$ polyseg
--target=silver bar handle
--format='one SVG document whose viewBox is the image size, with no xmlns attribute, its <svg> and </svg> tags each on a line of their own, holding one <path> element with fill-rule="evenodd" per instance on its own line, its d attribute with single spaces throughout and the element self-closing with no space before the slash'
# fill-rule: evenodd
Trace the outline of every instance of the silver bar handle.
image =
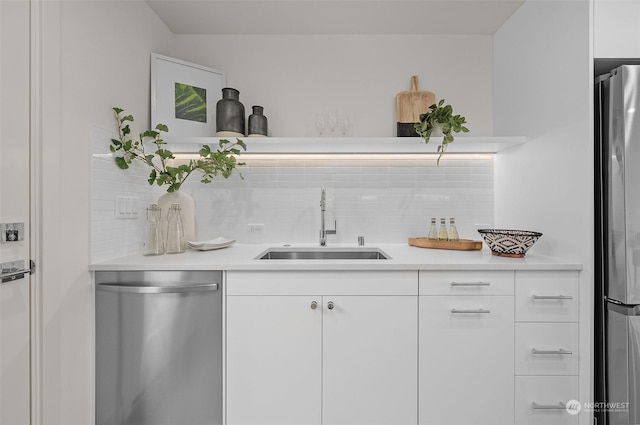
<svg viewBox="0 0 640 425">
<path fill-rule="evenodd" d="M 170 293 L 195 292 L 208 291 L 214 291 L 218 290 L 218 283 L 213 283 L 211 284 L 201 284 L 182 286 L 149 286 L 129 284 L 98 284 L 96 288 L 99 291 L 114 292 L 147 294 Z"/>
<path fill-rule="evenodd" d="M 6 272 L 0 274 L 0 283 L 4 283 L 14 281 L 23 278 L 26 274 L 31 274 L 31 270 L 27 269 L 21 269 L 17 270 L 14 270 Z"/>
<path fill-rule="evenodd" d="M 475 309 L 460 309 L 452 308 L 450 313 L 457 314 L 486 314 L 490 313 L 490 310 L 481 308 Z"/>
<path fill-rule="evenodd" d="M 566 403 L 560 402 L 556 404 L 539 404 L 534 401 L 533 403 L 532 401 L 532 409 L 539 410 L 565 410 L 566 408 Z"/>
<path fill-rule="evenodd" d="M 561 348 L 557 350 L 539 350 L 533 347 L 532 352 L 533 354 L 548 355 L 569 355 L 573 354 L 572 351 L 563 349 Z"/>
<path fill-rule="evenodd" d="M 534 300 L 570 300 L 574 298 L 572 296 L 562 295 L 537 295 L 533 294 L 531 298 Z"/>
<path fill-rule="evenodd" d="M 452 286 L 461 286 L 465 287 L 476 286 L 491 286 L 490 282 L 479 281 L 477 282 L 456 282 L 454 281 L 449 284 Z"/>
</svg>

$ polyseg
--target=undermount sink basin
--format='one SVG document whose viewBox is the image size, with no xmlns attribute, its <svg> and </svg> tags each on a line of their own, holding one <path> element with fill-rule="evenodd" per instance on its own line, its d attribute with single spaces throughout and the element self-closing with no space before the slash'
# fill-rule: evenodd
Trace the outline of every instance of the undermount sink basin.
<svg viewBox="0 0 640 425">
<path fill-rule="evenodd" d="M 359 248 L 355 249 L 349 248 L 269 248 L 255 259 L 266 260 L 385 260 L 390 258 L 386 253 L 376 248 Z"/>
</svg>

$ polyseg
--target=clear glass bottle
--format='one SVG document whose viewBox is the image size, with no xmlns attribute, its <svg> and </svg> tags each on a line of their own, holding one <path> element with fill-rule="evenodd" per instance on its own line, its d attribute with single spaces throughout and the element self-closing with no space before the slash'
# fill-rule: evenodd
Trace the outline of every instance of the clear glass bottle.
<svg viewBox="0 0 640 425">
<path fill-rule="evenodd" d="M 431 219 L 431 223 L 430 228 L 428 234 L 428 239 L 433 240 L 438 240 L 438 233 L 436 227 L 436 219 L 437 218 L 433 217 Z"/>
<path fill-rule="evenodd" d="M 445 240 L 445 241 L 449 239 L 448 233 L 446 225 L 446 219 L 441 217 L 440 222 L 440 226 L 438 235 L 438 239 L 441 240 Z"/>
<path fill-rule="evenodd" d="M 172 204 L 169 209 L 167 220 L 166 245 L 166 254 L 178 253 L 182 253 L 186 251 L 186 244 L 184 238 L 182 218 L 180 213 L 181 209 L 180 204 Z"/>
<path fill-rule="evenodd" d="M 459 240 L 459 236 L 455 223 L 455 218 L 450 218 L 449 233 L 449 240 L 452 241 L 457 241 Z"/>
<path fill-rule="evenodd" d="M 145 231 L 145 237 L 143 245 L 143 255 L 147 256 L 156 255 L 160 255 L 164 253 L 164 244 L 162 238 L 160 223 L 161 217 L 161 208 L 156 204 L 151 204 L 147 209 L 147 219 Z"/>
</svg>

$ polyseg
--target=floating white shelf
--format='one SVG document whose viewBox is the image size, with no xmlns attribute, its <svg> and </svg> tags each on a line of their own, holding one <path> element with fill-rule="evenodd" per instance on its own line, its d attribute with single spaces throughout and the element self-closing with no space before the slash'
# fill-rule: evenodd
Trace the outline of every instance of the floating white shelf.
<svg viewBox="0 0 640 425">
<path fill-rule="evenodd" d="M 345 137 L 341 138 L 299 137 L 240 137 L 247 145 L 247 153 L 256 154 L 437 154 L 437 146 L 442 142 L 442 137 L 432 137 L 429 143 L 425 144 L 422 138 L 416 137 Z M 447 154 L 491 154 L 526 143 L 526 137 L 470 137 L 458 136 L 447 148 Z M 212 148 L 217 145 L 221 138 L 213 137 L 201 137 L 181 138 L 166 136 L 165 140 L 173 151 L 185 153 L 197 152 L 203 144 L 207 144 Z M 232 142 L 235 138 L 227 137 Z"/>
</svg>

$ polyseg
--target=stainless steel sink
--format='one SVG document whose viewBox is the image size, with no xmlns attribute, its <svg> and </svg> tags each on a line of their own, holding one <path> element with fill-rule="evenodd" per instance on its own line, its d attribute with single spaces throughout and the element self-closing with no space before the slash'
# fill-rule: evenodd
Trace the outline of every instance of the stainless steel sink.
<svg viewBox="0 0 640 425">
<path fill-rule="evenodd" d="M 354 249 L 350 248 L 269 248 L 255 259 L 266 260 L 385 260 L 391 258 L 385 253 L 377 248 L 358 248 Z"/>
</svg>

